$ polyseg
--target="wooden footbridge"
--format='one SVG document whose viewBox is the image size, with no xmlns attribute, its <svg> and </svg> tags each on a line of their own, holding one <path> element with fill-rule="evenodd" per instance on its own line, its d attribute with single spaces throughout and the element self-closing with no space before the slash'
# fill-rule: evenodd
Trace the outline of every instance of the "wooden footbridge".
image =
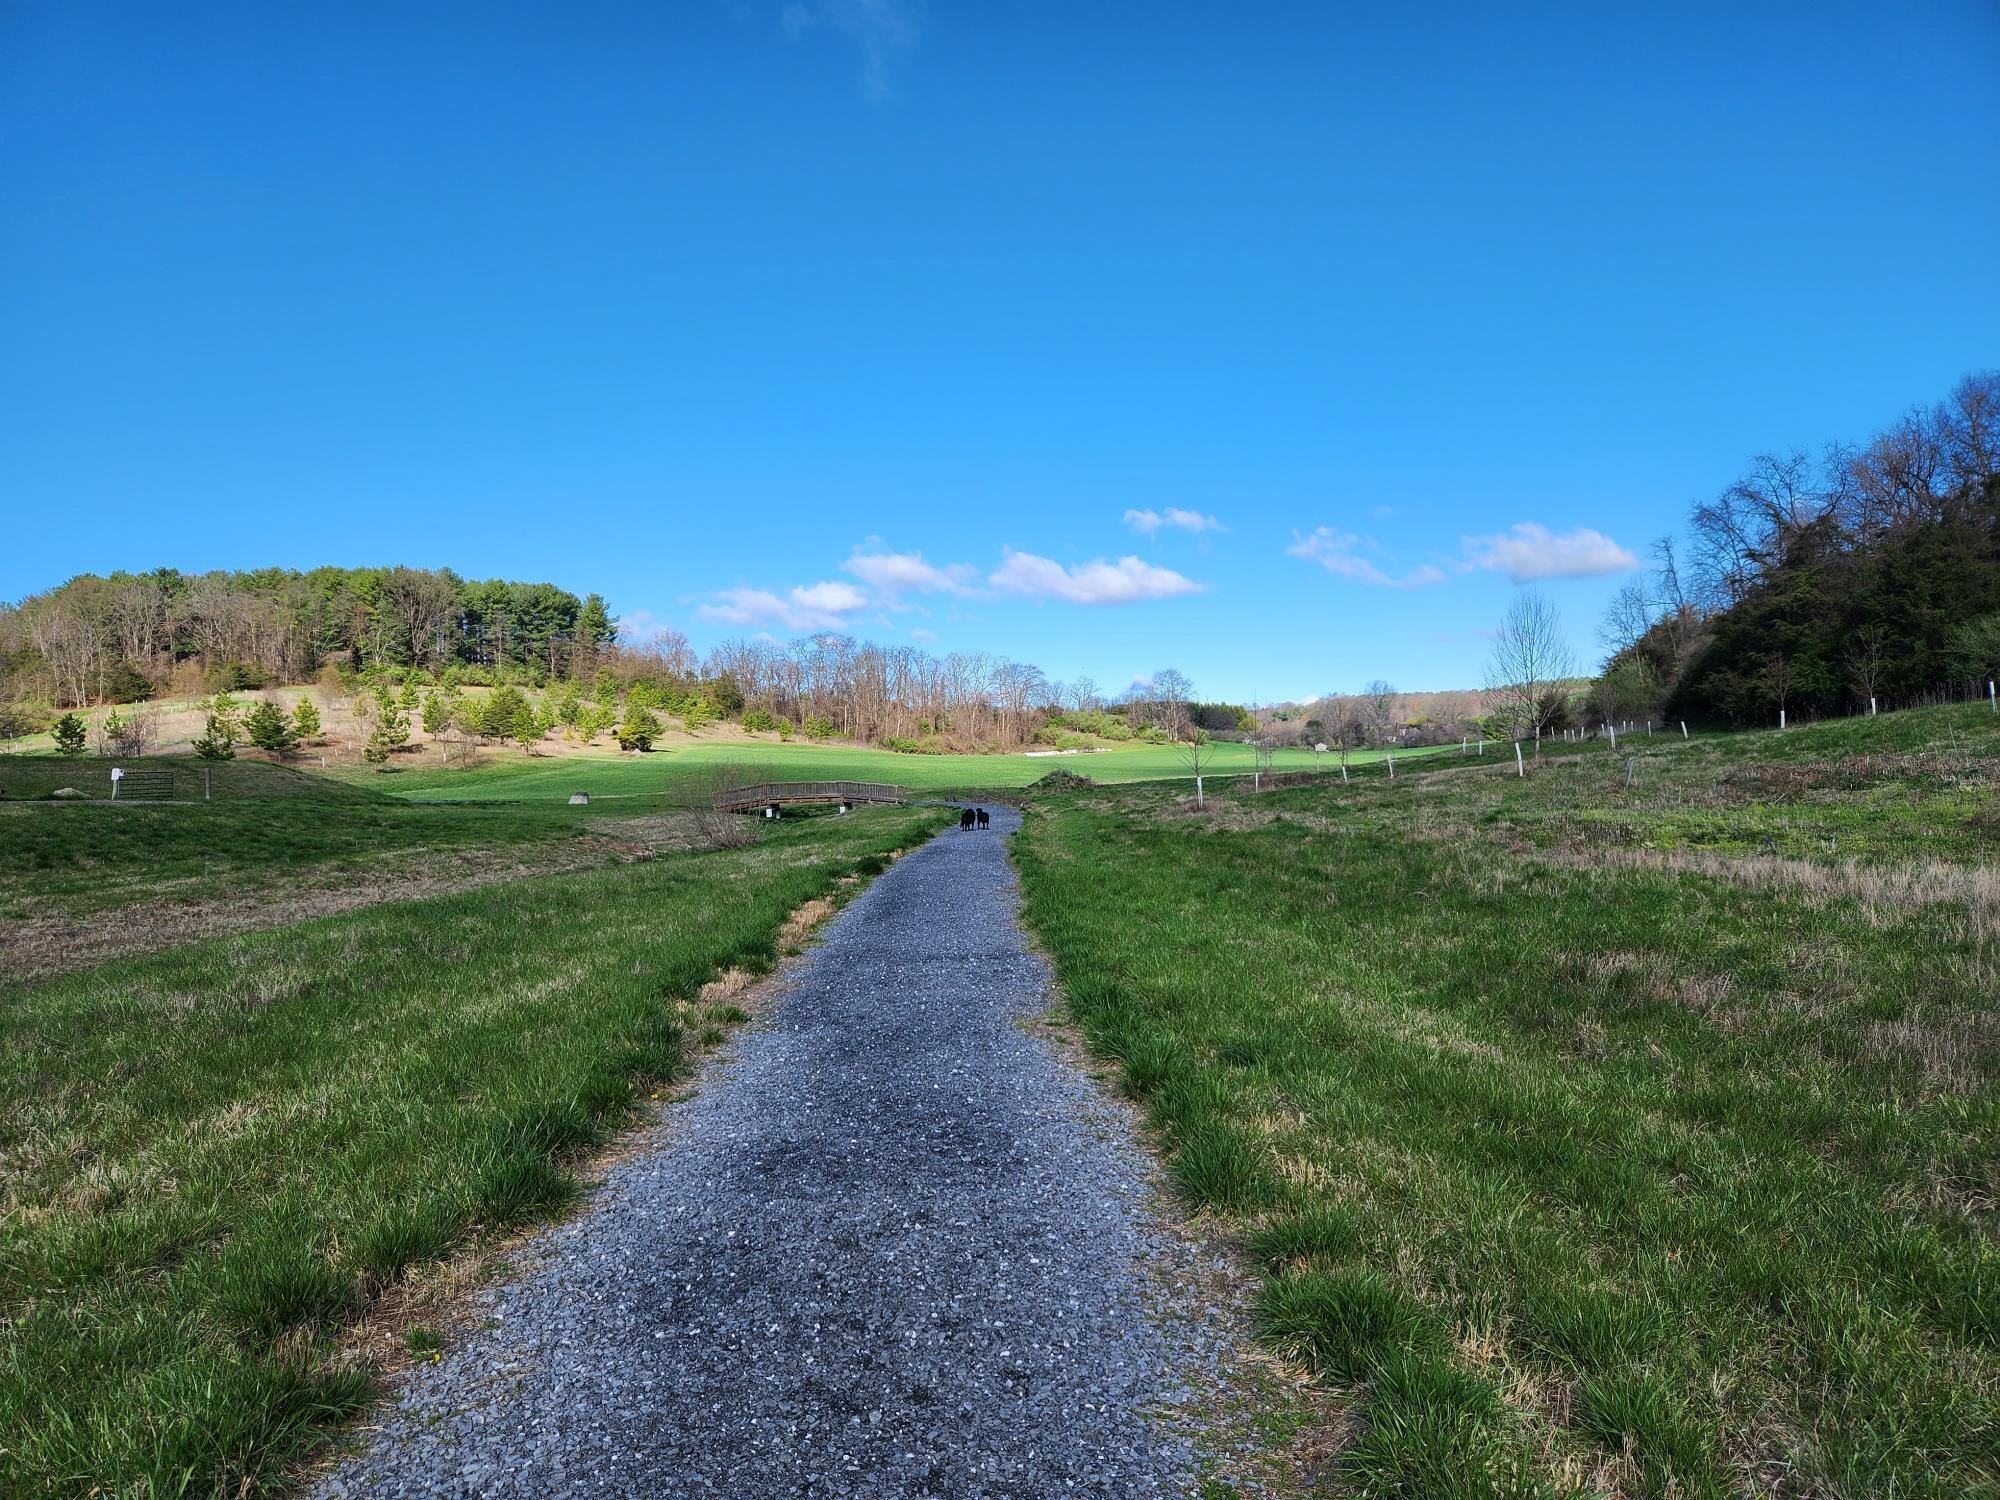
<svg viewBox="0 0 2000 1500">
<path fill-rule="evenodd" d="M 717 811 L 759 812 L 775 817 L 783 806 L 803 804 L 836 804 L 844 811 L 858 804 L 901 804 L 907 801 L 906 789 L 897 785 L 844 781 L 819 781 L 815 782 L 773 782 L 726 789 L 715 794 L 712 805 Z"/>
</svg>

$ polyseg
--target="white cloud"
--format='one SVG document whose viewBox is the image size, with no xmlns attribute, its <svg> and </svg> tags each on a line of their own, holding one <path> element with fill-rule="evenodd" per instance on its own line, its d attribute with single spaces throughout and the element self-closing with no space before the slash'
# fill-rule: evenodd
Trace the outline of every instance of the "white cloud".
<svg viewBox="0 0 2000 1500">
<path fill-rule="evenodd" d="M 1546 579 L 1598 577 L 1632 570 L 1639 566 L 1636 556 L 1596 530 L 1585 527 L 1557 536 L 1538 523 L 1518 523 L 1508 532 L 1495 535 L 1462 537 L 1468 567 L 1505 573 L 1516 584 Z"/>
<path fill-rule="evenodd" d="M 1006 548 L 1002 565 L 987 580 L 994 589 L 1026 597 L 1055 598 L 1086 605 L 1115 604 L 1165 598 L 1203 591 L 1206 587 L 1170 569 L 1153 566 L 1132 555 L 1114 562 L 1099 560 L 1067 567 L 1051 559 Z"/>
<path fill-rule="evenodd" d="M 1361 537 L 1350 533 L 1337 533 L 1331 527 L 1320 526 L 1307 536 L 1294 533 L 1294 544 L 1286 549 L 1288 555 L 1316 563 L 1335 575 L 1378 586 L 1394 588 L 1420 588 L 1443 582 L 1447 576 L 1440 568 L 1427 564 L 1421 565 L 1399 578 L 1391 575 L 1372 562 L 1356 554 L 1355 548 L 1363 545 Z"/>
<path fill-rule="evenodd" d="M 907 0 L 788 0 L 779 13 L 779 25 L 788 42 L 799 42 L 821 24 L 850 38 L 862 51 L 862 89 L 870 99 L 881 100 L 889 94 L 891 70 L 898 59 L 916 46 L 920 28 L 921 8 Z"/>
<path fill-rule="evenodd" d="M 660 623 L 649 609 L 637 608 L 619 616 L 614 624 L 620 638 L 627 641 L 636 640 L 650 635 L 660 627 Z"/>
<path fill-rule="evenodd" d="M 867 606 L 868 597 L 852 585 L 841 581 L 825 581 L 789 590 L 784 597 L 766 590 L 739 588 L 719 591 L 697 607 L 702 618 L 744 626 L 781 625 L 792 631 L 842 630 L 849 625 L 843 613 Z"/>
<path fill-rule="evenodd" d="M 939 638 L 936 632 L 920 627 L 912 629 L 909 633 L 912 640 L 924 644 L 935 643 Z"/>
<path fill-rule="evenodd" d="M 1169 506 L 1164 512 L 1147 509 L 1127 509 L 1122 516 L 1123 523 L 1150 537 L 1165 526 L 1195 533 L 1227 530 L 1216 517 L 1193 510 Z"/>
<path fill-rule="evenodd" d="M 920 552 L 900 553 L 857 550 L 840 566 L 870 586 L 885 604 L 895 607 L 903 593 L 970 593 L 977 575 L 975 568 L 962 564 L 935 565 L 926 561 Z"/>
</svg>

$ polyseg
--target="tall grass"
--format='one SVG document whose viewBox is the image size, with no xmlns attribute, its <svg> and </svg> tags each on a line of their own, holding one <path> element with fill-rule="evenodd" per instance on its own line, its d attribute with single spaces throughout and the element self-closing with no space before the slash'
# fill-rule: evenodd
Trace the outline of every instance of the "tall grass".
<svg viewBox="0 0 2000 1500">
<path fill-rule="evenodd" d="M 335 1357 L 336 1333 L 399 1278 L 470 1240 L 557 1214 L 577 1192 L 572 1163 L 631 1113 L 637 1096 L 680 1070 L 688 1021 L 707 1028 L 741 1013 L 689 1017 L 687 1003 L 720 967 L 768 965 L 784 916 L 939 825 L 935 811 L 883 810 L 785 825 L 755 847 L 535 880 L 211 942 L 46 983 L 0 989 L 0 1495 L 170 1495 L 263 1494 L 370 1397 L 370 1373 Z"/>
<path fill-rule="evenodd" d="M 1961 901 L 1893 881 L 1918 829 L 1977 868 L 1997 735 L 1951 709 L 1915 744 L 1912 714 L 1890 730 L 1850 724 L 1661 750 L 1647 777 L 1628 794 L 1619 757 L 1582 752 L 1518 780 L 1511 768 L 1225 798 L 1205 819 L 1145 788 L 1048 798 L 1017 842 L 1029 910 L 1095 1048 L 1115 1058 L 1161 1132 L 1180 1191 L 1238 1226 L 1268 1275 L 1260 1311 L 1268 1338 L 1361 1402 L 1367 1420 L 1342 1463 L 1353 1494 L 1446 1497 L 1522 1494 L 1964 1496 L 2000 1486 L 2000 1261 L 1992 1218 L 2000 1187 L 2000 978 L 1987 924 Z M 1771 860 L 1767 838 L 1796 864 L 1884 876 L 1872 905 L 1841 884 L 1739 878 L 1714 862 Z M 1695 808 L 1716 821 L 1700 863 L 1675 863 L 1672 822 Z M 1919 752 L 1956 735 L 1962 750 L 1945 775 Z M 1812 784 L 1728 772 L 1805 764 Z M 1595 856 L 1662 838 L 1652 863 Z M 1819 829 L 1843 829 L 1834 855 Z"/>
</svg>

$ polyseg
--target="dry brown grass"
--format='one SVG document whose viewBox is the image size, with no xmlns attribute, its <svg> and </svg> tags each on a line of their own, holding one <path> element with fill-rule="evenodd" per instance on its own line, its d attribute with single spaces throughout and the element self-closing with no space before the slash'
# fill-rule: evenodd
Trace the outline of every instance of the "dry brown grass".
<svg viewBox="0 0 2000 1500">
<path fill-rule="evenodd" d="M 222 935 L 260 930 L 393 902 L 409 901 L 647 857 L 652 851 L 631 841 L 584 837 L 547 845 L 459 852 L 443 869 L 424 851 L 382 856 L 365 869 L 342 868 L 252 885 L 228 897 L 172 898 L 134 904 L 84 917 L 38 916 L 0 926 L 0 974 L 12 980 L 36 979 L 87 968 L 117 957 L 159 951 Z"/>
<path fill-rule="evenodd" d="M 1857 903 L 1856 915 L 1872 927 L 1893 926 L 1921 907 L 1944 906 L 1963 910 L 1967 916 L 1966 936 L 2000 936 L 2000 867 L 1967 865 L 1938 860 L 1887 863 L 1819 862 L 1762 854 L 1734 855 L 1714 850 L 1602 847 L 1586 850 L 1565 849 L 1542 852 L 1540 859 L 1574 868 L 1624 870 L 1703 875 L 1752 889 L 1777 891 L 1800 897 L 1810 906 L 1837 901 Z"/>
</svg>

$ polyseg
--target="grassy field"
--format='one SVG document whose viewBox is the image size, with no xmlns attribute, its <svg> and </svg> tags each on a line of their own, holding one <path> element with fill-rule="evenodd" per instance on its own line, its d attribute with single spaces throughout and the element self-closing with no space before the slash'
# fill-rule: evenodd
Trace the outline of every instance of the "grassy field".
<svg viewBox="0 0 2000 1500">
<path fill-rule="evenodd" d="M 763 828 L 754 846 L 535 879 L 215 940 L 36 984 L 0 982 L 0 1494 L 170 1496 L 268 1493 L 370 1396 L 370 1370 L 339 1352 L 344 1330 L 444 1255 L 560 1211 L 576 1191 L 570 1167 L 741 1013 L 696 997 L 718 970 L 768 966 L 787 912 L 842 891 L 944 820 L 936 809 L 882 809 Z M 314 801 L 326 839 L 370 842 L 404 826 L 372 818 L 428 813 L 352 792 Z M 130 817 L 137 809 L 34 808 L 5 828 L 63 827 L 84 843 L 137 826 L 72 820 Z M 221 824 L 168 824 L 175 840 Z M 310 829 L 291 823 L 266 854 Z"/>
<path fill-rule="evenodd" d="M 1950 1497 L 2000 1493 L 2000 1011 L 1999 731 L 1986 710 L 1951 709 L 1683 744 L 1642 740 L 1627 790 L 1624 753 L 1566 747 L 1520 781 L 1510 765 L 1227 795 L 1203 817 L 1155 787 L 1044 796 L 1017 844 L 1032 924 L 1052 954 L 1079 1022 L 1146 1105 L 1183 1193 L 1230 1224 L 1269 1275 L 1259 1310 L 1267 1336 L 1356 1400 L 1361 1424 L 1337 1464 L 1339 1493 L 1433 1497 L 1508 1495 Z"/>
<path fill-rule="evenodd" d="M 532 757 L 517 751 L 493 751 L 469 768 L 377 771 L 359 770 L 338 773 L 353 784 L 378 788 L 401 797 L 532 800 L 565 797 L 574 790 L 587 790 L 594 796 L 661 796 L 722 766 L 740 769 L 753 779 L 794 780 L 846 779 L 900 784 L 917 794 L 966 788 L 1005 789 L 1024 787 L 1058 767 L 1107 783 L 1190 777 L 1184 762 L 1171 746 L 1145 746 L 1097 753 L 1033 758 L 1022 755 L 912 755 L 858 746 L 733 739 L 687 744 L 646 755 L 603 753 Z M 1214 767 L 1203 775 L 1248 775 L 1253 769 L 1253 754 L 1245 745 L 1213 745 Z M 1294 772 L 1314 769 L 1314 755 L 1306 749 L 1281 751 L 1273 769 Z M 1419 757 L 1459 753 L 1453 748 L 1395 753 L 1399 765 Z M 1379 751 L 1353 754 L 1355 766 L 1379 761 Z M 1338 779 L 1338 759 L 1327 755 L 1319 766 Z"/>
</svg>

